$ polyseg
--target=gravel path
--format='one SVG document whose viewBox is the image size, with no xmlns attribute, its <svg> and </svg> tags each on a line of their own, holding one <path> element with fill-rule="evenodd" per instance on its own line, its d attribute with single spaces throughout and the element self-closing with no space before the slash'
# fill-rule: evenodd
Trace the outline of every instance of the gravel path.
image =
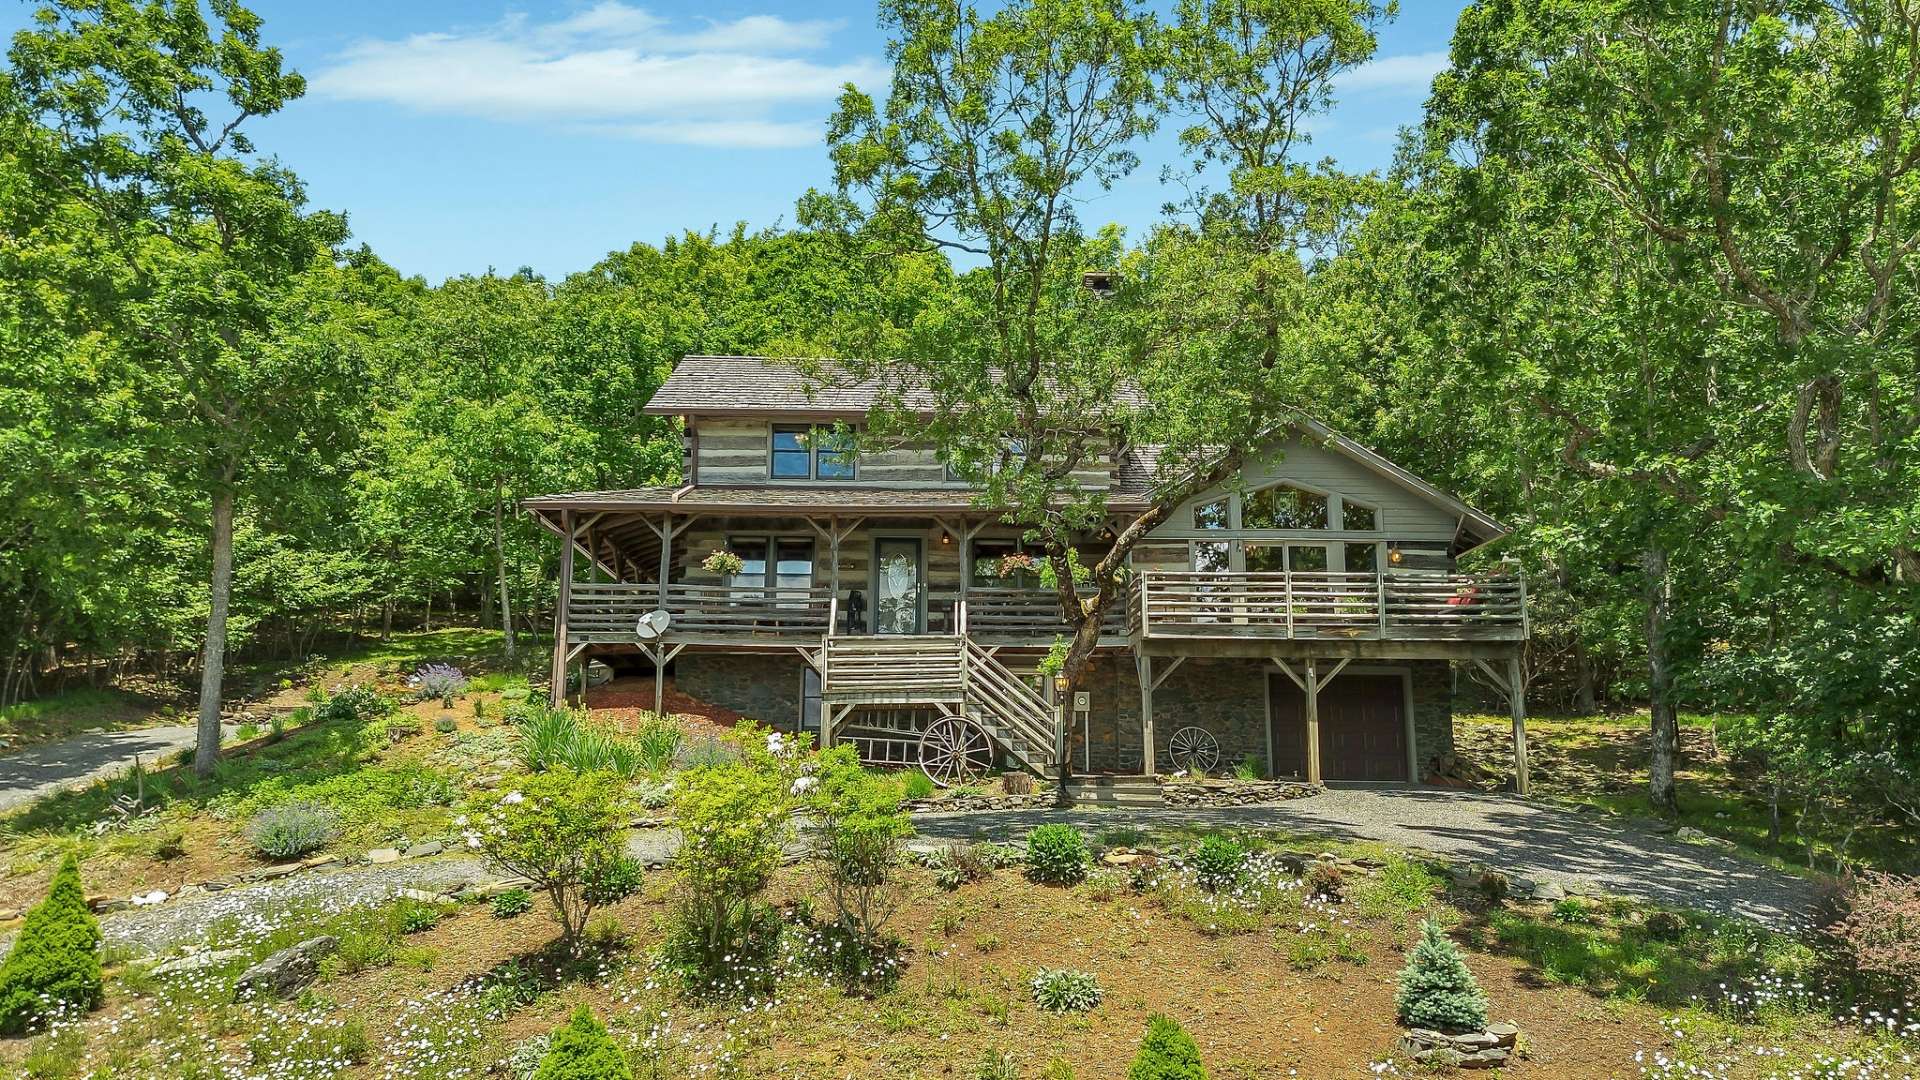
<svg viewBox="0 0 1920 1080">
<path fill-rule="evenodd" d="M 80 786 L 117 775 L 131 768 L 136 760 L 153 763 L 195 743 L 196 732 L 193 726 L 164 726 L 113 732 L 96 732 L 58 742 L 34 746 L 0 758 L 0 812 L 6 812 L 69 787 Z M 222 733 L 232 735 L 236 727 L 226 726 Z"/>
<path fill-rule="evenodd" d="M 1510 874 L 1669 905 L 1743 916 L 1783 930 L 1803 926 L 1815 900 L 1815 883 L 1753 862 L 1714 847 L 1683 843 L 1615 817 L 1575 813 L 1512 796 L 1435 788 L 1341 788 L 1285 803 L 1250 807 L 994 812 L 915 816 L 921 836 L 936 839 L 988 839 L 1016 837 L 1042 823 L 1065 820 L 1090 830 L 1123 825 L 1143 827 L 1198 825 L 1274 828 L 1341 839 L 1374 841 L 1463 861 L 1478 862 Z"/>
</svg>

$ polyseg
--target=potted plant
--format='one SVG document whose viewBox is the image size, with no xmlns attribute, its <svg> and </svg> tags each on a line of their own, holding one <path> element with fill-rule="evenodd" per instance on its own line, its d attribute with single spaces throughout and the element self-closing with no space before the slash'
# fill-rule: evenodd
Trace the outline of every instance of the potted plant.
<svg viewBox="0 0 1920 1080">
<path fill-rule="evenodd" d="M 708 573 L 720 576 L 728 576 L 740 574 L 744 568 L 744 562 L 738 554 L 724 549 L 716 549 L 708 554 L 700 564 L 701 568 Z"/>
</svg>

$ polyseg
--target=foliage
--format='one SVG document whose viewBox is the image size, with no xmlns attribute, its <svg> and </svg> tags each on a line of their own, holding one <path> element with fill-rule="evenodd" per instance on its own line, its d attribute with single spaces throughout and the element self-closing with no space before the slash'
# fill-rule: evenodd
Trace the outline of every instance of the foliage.
<svg viewBox="0 0 1920 1080">
<path fill-rule="evenodd" d="M 425 701 L 438 698 L 446 707 L 451 708 L 453 700 L 467 689 L 469 681 L 464 673 L 457 667 L 450 664 L 437 663 L 423 666 L 407 679 L 407 684 L 413 691 L 417 700 Z"/>
<path fill-rule="evenodd" d="M 923 800 L 931 798 L 935 793 L 936 789 L 932 779 L 919 770 L 913 770 L 906 773 L 903 783 L 903 796 L 909 800 Z"/>
<path fill-rule="evenodd" d="M 324 804 L 308 801 L 294 801 L 266 808 L 257 813 L 249 823 L 246 830 L 249 841 L 259 853 L 275 861 L 286 861 L 304 856 L 320 849 L 333 840 L 340 830 L 339 816 Z"/>
<path fill-rule="evenodd" d="M 718 549 L 709 553 L 700 563 L 701 569 L 709 574 L 725 576 L 740 574 L 745 566 L 739 554 L 723 549 Z"/>
<path fill-rule="evenodd" d="M 1265 768 L 1259 756 L 1249 753 L 1242 757 L 1233 770 L 1233 775 L 1236 779 L 1244 781 L 1257 781 L 1266 779 Z"/>
<path fill-rule="evenodd" d="M 313 709 L 313 720 L 319 723 L 366 724 L 388 715 L 393 710 L 393 703 L 371 685 L 356 685 L 343 688 L 326 697 Z"/>
<path fill-rule="evenodd" d="M 993 871 L 1020 861 L 1021 857 L 1008 848 L 989 843 L 965 841 L 950 844 L 936 850 L 927 860 L 930 868 L 934 871 L 936 883 L 942 888 L 951 891 L 963 885 L 983 880 L 991 876 Z"/>
<path fill-rule="evenodd" d="M 1094 974 L 1071 969 L 1054 969 L 1040 968 L 1031 979 L 1030 986 L 1035 1004 L 1047 1011 L 1056 1013 L 1089 1011 L 1098 1005 L 1103 995 Z"/>
<path fill-rule="evenodd" d="M 87 908 L 76 858 L 69 853 L 54 874 L 47 898 L 30 910 L 0 968 L 0 1034 L 18 1036 L 58 1016 L 85 1012 L 98 1004 L 102 996 L 101 935 L 97 921 Z"/>
<path fill-rule="evenodd" d="M 538 1034 L 523 1040 L 515 1045 L 503 1064 L 504 1071 L 511 1080 L 533 1080 L 540 1065 L 551 1047 L 552 1036 L 548 1034 Z"/>
<path fill-rule="evenodd" d="M 1858 972 L 1893 986 L 1911 986 L 1920 981 L 1920 879 L 1869 871 L 1856 878 L 1847 896 L 1847 914 L 1832 929 Z"/>
<path fill-rule="evenodd" d="M 590 884 L 605 877 L 625 856 L 622 837 L 630 812 L 619 780 L 606 773 L 576 773 L 565 769 L 510 778 L 501 785 L 505 793 L 483 792 L 476 795 L 466 809 L 472 824 L 467 835 L 496 866 L 528 879 L 547 896 L 560 923 L 563 941 L 575 946 L 600 895 Z"/>
<path fill-rule="evenodd" d="M 1075 884 L 1085 878 L 1091 855 L 1083 836 L 1074 826 L 1061 823 L 1040 825 L 1029 834 L 1026 858 L 1026 874 L 1032 881 L 1048 884 Z"/>
<path fill-rule="evenodd" d="M 1446 936 L 1437 920 L 1429 919 L 1422 925 L 1421 938 L 1409 955 L 1408 962 L 1400 973 L 1396 1004 L 1400 1021 L 1409 1026 L 1452 1032 L 1479 1030 L 1486 1026 L 1487 999 L 1455 946 Z"/>
<path fill-rule="evenodd" d="M 624 855 L 590 868 L 584 887 L 584 894 L 590 905 L 596 907 L 610 906 L 638 892 L 644 883 L 645 864 L 632 856 Z"/>
<path fill-rule="evenodd" d="M 657 769 L 663 742 L 656 729 L 650 744 L 628 739 L 601 727 L 591 725 L 571 710 L 551 708 L 541 702 L 530 700 L 517 726 L 517 753 L 523 766 L 536 773 L 560 767 L 578 772 L 608 772 L 629 778 Z"/>
<path fill-rule="evenodd" d="M 1201 1061 L 1198 1048 L 1191 1036 L 1175 1020 L 1156 1013 L 1150 1018 L 1138 1052 L 1127 1073 L 1127 1080 L 1207 1080 L 1208 1074 Z"/>
<path fill-rule="evenodd" d="M 647 713 L 642 718 L 631 740 L 638 759 L 638 769 L 646 774 L 657 775 L 671 768 L 684 736 L 681 726 L 669 716 Z"/>
<path fill-rule="evenodd" d="M 515 888 L 496 893 L 489 901 L 490 910 L 496 918 L 512 918 L 530 911 L 533 905 L 532 895 L 527 889 Z"/>
<path fill-rule="evenodd" d="M 1313 862 L 1307 869 L 1303 877 L 1303 885 L 1310 896 L 1332 901 L 1338 901 L 1344 898 L 1346 890 L 1346 878 L 1338 863 L 1330 860 L 1320 859 Z"/>
<path fill-rule="evenodd" d="M 841 927 L 861 957 L 884 954 L 883 930 L 900 902 L 897 872 L 903 839 L 914 832 L 900 803 L 899 788 L 887 778 L 867 772 L 860 765 L 852 746 L 842 745 L 817 754 L 807 803 L 818 815 L 814 854 L 824 864 L 827 893 Z"/>
<path fill-rule="evenodd" d="M 1217 835 L 1208 835 L 1195 847 L 1189 857 L 1197 881 L 1204 889 L 1214 892 L 1232 888 L 1241 880 L 1247 861 L 1247 852 L 1243 846 L 1231 838 Z"/>
<path fill-rule="evenodd" d="M 567 1023 L 552 1034 L 548 1050 L 534 1075 L 534 1080 L 632 1080 L 633 1075 L 625 1057 L 607 1031 L 586 1005 L 578 1005 Z"/>
</svg>

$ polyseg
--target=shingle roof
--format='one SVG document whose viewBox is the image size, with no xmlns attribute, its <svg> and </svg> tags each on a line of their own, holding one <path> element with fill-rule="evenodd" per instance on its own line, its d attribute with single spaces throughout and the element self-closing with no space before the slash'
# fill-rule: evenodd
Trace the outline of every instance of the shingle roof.
<svg viewBox="0 0 1920 1080">
<path fill-rule="evenodd" d="M 820 366 L 816 375 L 805 374 L 793 362 L 760 357 L 714 356 L 685 356 L 642 410 L 654 415 L 753 413 L 862 414 L 872 409 L 885 393 L 909 409 L 932 409 L 934 400 L 929 393 L 902 385 L 886 385 L 877 380 L 855 380 L 831 359 L 811 362 Z"/>
<path fill-rule="evenodd" d="M 983 510 L 964 489 L 899 489 L 847 486 L 789 486 L 765 485 L 730 487 L 656 487 L 549 495 L 525 499 L 522 506 L 534 511 L 638 509 L 677 510 L 830 511 L 844 513 L 912 513 L 972 511 Z M 1109 498 L 1109 505 L 1132 507 L 1139 501 L 1131 498 Z"/>
</svg>

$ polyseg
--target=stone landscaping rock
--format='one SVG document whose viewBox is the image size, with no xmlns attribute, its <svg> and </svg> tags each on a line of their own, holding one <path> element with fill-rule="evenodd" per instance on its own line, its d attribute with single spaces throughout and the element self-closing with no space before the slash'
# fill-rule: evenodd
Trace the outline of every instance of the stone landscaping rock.
<svg viewBox="0 0 1920 1080">
<path fill-rule="evenodd" d="M 402 853 L 398 848 L 379 848 L 370 850 L 366 854 L 367 861 L 374 864 L 385 864 L 401 861 Z"/>
<path fill-rule="evenodd" d="M 18 909 L 0 909 L 0 922 L 9 922 L 22 917 L 22 914 Z"/>
<path fill-rule="evenodd" d="M 320 960 L 338 948 L 339 940 L 332 936 L 322 936 L 306 940 L 275 953 L 244 971 L 236 984 L 236 990 L 241 996 L 256 995 L 284 998 L 291 996 L 318 977 Z"/>
<path fill-rule="evenodd" d="M 441 853 L 444 849 L 444 845 L 439 841 L 430 841 L 416 844 L 407 848 L 403 854 L 405 859 L 413 859 L 433 856 Z"/>
<path fill-rule="evenodd" d="M 272 880 L 285 877 L 295 873 L 304 867 L 299 863 L 288 863 L 271 866 L 256 872 L 253 876 L 258 880 Z"/>
<path fill-rule="evenodd" d="M 237 949 L 219 950 L 197 950 L 159 964 L 149 970 L 150 975 L 163 978 L 201 970 L 219 965 L 242 955 L 245 950 Z"/>
<path fill-rule="evenodd" d="M 1399 1039 L 1399 1049 L 1421 1064 L 1469 1069 L 1499 1068 L 1509 1063 L 1519 1034 L 1518 1028 L 1511 1024 L 1490 1024 L 1485 1031 L 1449 1034 L 1429 1029 L 1413 1029 Z"/>
<path fill-rule="evenodd" d="M 1054 793 L 1048 791 L 1017 795 L 978 795 L 914 800 L 903 803 L 903 807 L 910 812 L 962 812 L 966 811 L 1039 809 L 1053 806 L 1058 801 Z"/>
<path fill-rule="evenodd" d="M 309 869 L 326 866 L 338 863 L 340 860 L 339 856 L 332 854 L 324 854 L 304 860 L 299 864 L 302 868 Z"/>
<path fill-rule="evenodd" d="M 131 900 L 117 897 L 96 896 L 88 898 L 87 903 L 90 910 L 96 914 L 126 910 L 133 907 Z"/>
<path fill-rule="evenodd" d="M 1321 789 L 1313 785 L 1292 781 L 1251 781 L 1225 780 L 1202 783 L 1183 783 L 1162 785 L 1161 798 L 1165 804 L 1178 806 L 1240 806 L 1283 802 L 1316 794 Z"/>
<path fill-rule="evenodd" d="M 1553 902 L 1563 899 L 1567 896 L 1566 890 L 1554 882 L 1539 882 L 1534 885 L 1530 894 L 1535 901 Z"/>
</svg>

